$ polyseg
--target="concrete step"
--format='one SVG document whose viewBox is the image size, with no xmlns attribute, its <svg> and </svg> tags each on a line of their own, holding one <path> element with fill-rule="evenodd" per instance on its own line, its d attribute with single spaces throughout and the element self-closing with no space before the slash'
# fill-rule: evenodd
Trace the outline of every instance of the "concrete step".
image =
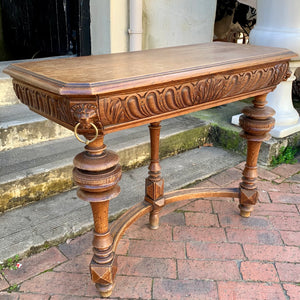
<svg viewBox="0 0 300 300">
<path fill-rule="evenodd" d="M 16 104 L 20 102 L 16 96 L 13 87 L 12 83 L 12 79 L 6 74 L 2 72 L 4 68 L 6 68 L 9 64 L 15 62 L 13 61 L 3 61 L 1 62 L 0 63 L 0 109 L 2 105 L 3 106 Z"/>
<path fill-rule="evenodd" d="M 13 104 L 15 105 L 0 106 L 0 151 L 10 150 L 11 149 L 30 145 L 50 140 L 56 139 L 73 135 L 73 132 L 31 111 L 24 104 Z"/>
<path fill-rule="evenodd" d="M 246 140 L 240 137 L 241 128 L 231 124 L 231 117 L 241 112 L 243 107 L 250 105 L 252 99 L 245 99 L 247 100 L 232 103 L 206 110 L 196 112 L 191 114 L 191 116 L 198 118 L 212 125 L 211 126 L 209 137 L 209 141 L 215 145 L 226 149 L 244 154 L 246 154 L 247 146 Z M 279 152 L 282 147 L 292 146 L 293 147 L 300 147 L 300 131 L 284 138 L 272 138 L 269 140 L 262 143 L 258 159 L 261 164 L 266 166 L 270 165 L 273 156 L 278 156 Z M 298 110 L 300 114 L 300 106 Z"/>
<path fill-rule="evenodd" d="M 20 103 L 19 99 L 16 96 L 14 92 L 12 83 L 12 79 L 2 76 L 3 77 L 2 79 L 0 75 L 0 106 L 11 105 L 15 104 Z"/>
<path fill-rule="evenodd" d="M 2 212 L 70 189 L 73 185 L 71 172 L 73 167 L 72 164 L 73 157 L 78 153 L 84 150 L 82 145 L 73 136 L 65 138 L 0 152 L 0 163 L 1 167 L 0 174 L 0 212 Z M 161 157 L 167 157 L 188 150 L 195 148 L 205 143 L 207 139 L 210 126 L 205 122 L 187 115 L 172 119 L 163 121 L 161 133 L 160 152 Z M 136 167 L 143 164 L 149 160 L 149 135 L 147 126 L 140 127 L 131 129 L 110 134 L 105 139 L 108 148 L 114 150 L 119 154 L 122 165 L 124 169 L 128 169 Z"/>
<path fill-rule="evenodd" d="M 28 205 L 24 207 L 19 208 L 0 214 L 0 261 L 3 261 L 18 254 L 22 256 L 34 251 L 56 244 L 63 242 L 68 238 L 73 237 L 90 229 L 93 224 L 91 211 L 88 203 L 77 198 L 75 189 L 69 191 Z M 227 151 L 220 148 L 210 147 L 201 147 L 181 153 L 181 154 L 161 160 L 162 174 L 165 180 L 165 190 L 168 191 L 178 189 L 204 179 L 233 166 L 244 160 L 244 156 Z M 148 171 L 147 166 L 137 168 L 124 172 L 120 182 L 121 192 L 119 196 L 110 202 L 110 217 L 113 218 L 133 205 L 143 200 L 144 192 L 144 181 Z M 121 144 L 130 139 L 130 134 L 124 133 L 123 140 L 119 140 Z M 171 126 L 163 126 L 170 129 L 164 131 L 165 139 L 167 134 L 166 131 L 172 132 L 171 123 L 168 124 Z M 116 145 L 112 148 L 120 148 L 120 145 Z M 180 118 L 183 126 L 185 121 Z"/>
</svg>

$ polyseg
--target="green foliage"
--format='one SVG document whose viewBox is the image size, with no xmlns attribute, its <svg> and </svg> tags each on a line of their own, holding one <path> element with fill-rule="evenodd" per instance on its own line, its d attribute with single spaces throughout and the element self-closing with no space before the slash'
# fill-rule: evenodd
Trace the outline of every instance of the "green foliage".
<svg viewBox="0 0 300 300">
<path fill-rule="evenodd" d="M 297 152 L 297 148 L 288 146 L 286 147 L 281 147 L 279 151 L 279 155 L 277 157 L 273 156 L 272 159 L 271 164 L 272 166 L 276 166 L 283 163 L 290 164 L 294 164 L 298 161 L 297 160 L 295 157 L 295 156 Z"/>
<path fill-rule="evenodd" d="M 16 270 L 17 268 L 16 263 L 20 260 L 19 255 L 16 255 L 15 257 L 7 259 L 6 263 L 0 264 L 0 270 L 3 275 L 3 272 L 2 271 L 6 269 L 12 270 Z"/>
<path fill-rule="evenodd" d="M 16 292 L 19 290 L 20 286 L 21 285 L 15 284 L 7 288 L 7 292 L 9 293 Z"/>
</svg>

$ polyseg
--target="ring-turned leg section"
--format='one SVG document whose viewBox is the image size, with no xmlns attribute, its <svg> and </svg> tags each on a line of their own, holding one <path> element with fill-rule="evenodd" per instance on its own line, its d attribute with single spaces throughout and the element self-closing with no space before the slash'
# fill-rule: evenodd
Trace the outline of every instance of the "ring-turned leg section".
<svg viewBox="0 0 300 300">
<path fill-rule="evenodd" d="M 159 212 L 164 205 L 164 197 L 163 199 L 164 191 L 164 181 L 161 175 L 161 167 L 159 163 L 159 147 L 160 129 L 161 127 L 159 122 L 149 124 L 150 137 L 151 151 L 151 160 L 148 168 L 149 170 L 148 174 L 150 175 L 146 178 L 145 187 L 145 200 L 153 205 L 153 209 L 150 214 L 149 221 L 151 229 L 157 229 L 159 226 Z"/>
<path fill-rule="evenodd" d="M 93 250 L 94 254 L 90 266 L 91 277 L 102 297 L 109 297 L 112 291 L 115 276 L 117 269 L 117 264 L 115 255 L 112 250 L 113 242 L 113 238 L 109 229 L 108 222 L 109 201 L 119 195 L 120 189 L 117 184 L 121 177 L 121 166 L 118 164 L 119 160 L 118 156 L 115 152 L 106 150 L 106 146 L 103 143 L 103 136 L 99 136 L 96 140 L 89 144 L 84 148 L 87 150 L 79 154 L 74 158 L 74 164 L 73 175 L 75 183 L 79 186 L 78 197 L 84 200 L 90 202 L 93 214 L 94 222 L 94 227 Z"/>
<path fill-rule="evenodd" d="M 240 185 L 240 215 L 243 217 L 249 217 L 253 209 L 253 205 L 255 205 L 258 199 L 258 193 L 256 184 L 257 174 L 257 161 L 261 144 L 261 143 L 271 138 L 269 131 L 274 127 L 275 121 L 272 117 L 275 113 L 273 109 L 265 106 L 267 102 L 265 94 L 260 96 L 256 96 L 253 102 L 253 106 L 245 107 L 242 111 L 243 114 L 240 118 L 240 125 L 243 129 L 241 136 L 247 140 L 247 155 L 246 164 L 243 173 L 242 181 Z"/>
</svg>

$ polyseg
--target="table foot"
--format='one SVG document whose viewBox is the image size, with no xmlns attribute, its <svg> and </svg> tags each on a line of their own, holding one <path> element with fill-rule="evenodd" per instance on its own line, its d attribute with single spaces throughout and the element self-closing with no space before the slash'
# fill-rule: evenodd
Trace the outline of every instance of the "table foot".
<svg viewBox="0 0 300 300">
<path fill-rule="evenodd" d="M 90 268 L 91 277 L 93 282 L 96 283 L 96 288 L 101 292 L 99 293 L 111 294 L 114 285 L 114 281 L 117 269 L 117 260 L 115 256 L 114 257 L 109 263 L 104 264 L 100 264 L 100 263 L 93 260 L 91 261 Z M 106 296 L 107 297 L 110 295 Z"/>
<path fill-rule="evenodd" d="M 150 211 L 149 221 L 149 225 L 150 229 L 155 230 L 159 228 L 159 211 L 154 211 L 154 209 L 151 213 Z"/>
<path fill-rule="evenodd" d="M 245 217 L 243 218 L 247 218 L 251 216 L 251 212 L 253 211 L 253 205 L 246 205 L 240 204 L 239 206 L 240 212 L 240 216 Z"/>
<path fill-rule="evenodd" d="M 99 292 L 101 297 L 103 298 L 107 298 L 111 296 L 114 286 L 113 284 L 106 285 L 96 284 L 96 287 Z"/>
</svg>

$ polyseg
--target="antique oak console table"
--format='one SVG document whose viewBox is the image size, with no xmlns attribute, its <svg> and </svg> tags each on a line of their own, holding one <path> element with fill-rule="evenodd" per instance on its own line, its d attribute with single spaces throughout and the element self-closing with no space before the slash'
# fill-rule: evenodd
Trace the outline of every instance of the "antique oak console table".
<svg viewBox="0 0 300 300">
<path fill-rule="evenodd" d="M 258 199 L 258 193 L 256 185 L 257 169 L 257 159 L 261 143 L 269 138 L 269 132 L 274 124 L 273 109 L 266 107 L 266 95 L 289 76 L 288 62 L 295 54 L 288 50 L 284 49 L 222 43 L 209 43 L 196 45 L 167 48 L 136 52 L 29 62 L 10 65 L 5 71 L 12 77 L 15 92 L 19 99 L 32 110 L 75 132 L 76 137 L 86 143 L 85 151 L 75 156 L 73 175 L 75 183 L 79 186 L 78 197 L 90 203 L 94 219 L 93 257 L 90 266 L 91 276 L 102 297 L 107 297 L 111 294 L 117 268 L 116 247 L 124 231 L 136 220 L 147 213 L 150 213 L 150 227 L 155 230 L 159 225 L 159 211 L 166 205 L 172 202 L 203 197 L 232 197 L 239 198 L 240 216 L 249 217 L 254 205 Z M 247 98 L 254 97 L 253 105 L 243 109 L 240 124 L 243 129 L 241 136 L 246 138 L 248 147 L 246 163 L 240 186 L 236 188 L 218 188 L 208 189 L 194 188 L 164 193 L 164 183 L 159 162 L 159 145 L 160 121 L 169 118 L 217 106 Z M 145 183 L 145 199 L 131 208 L 109 227 L 108 220 L 109 201 L 116 197 L 120 191 L 118 183 L 121 178 L 121 168 L 117 154 L 107 149 L 103 141 L 105 135 L 115 131 L 138 126 L 150 123 L 151 159 L 148 176 Z M 79 138 L 78 134 L 83 135 L 86 140 Z"/>
</svg>

